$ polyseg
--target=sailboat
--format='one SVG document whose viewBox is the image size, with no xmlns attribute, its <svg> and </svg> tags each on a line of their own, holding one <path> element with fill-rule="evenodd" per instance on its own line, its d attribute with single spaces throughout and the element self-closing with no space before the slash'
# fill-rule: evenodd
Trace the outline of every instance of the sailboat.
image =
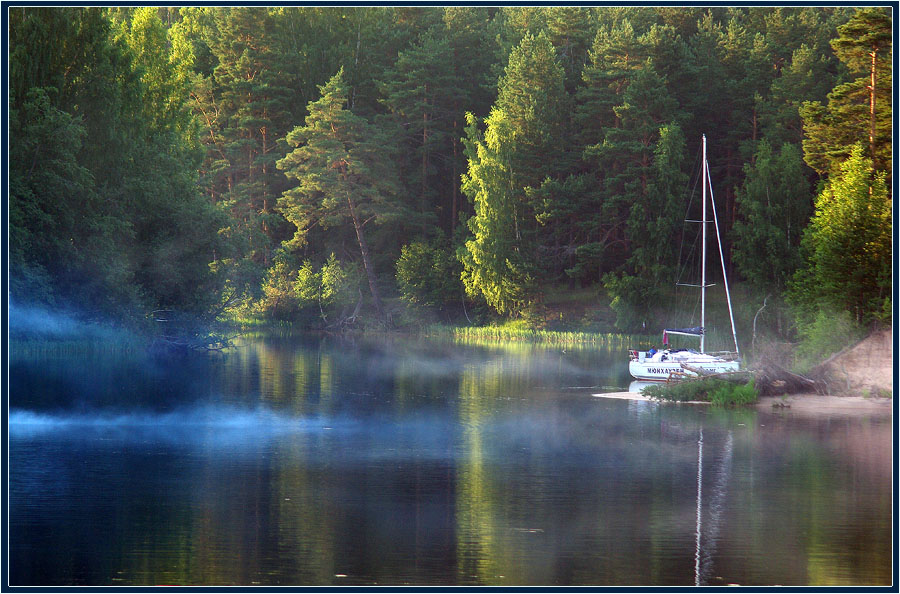
<svg viewBox="0 0 900 594">
<path fill-rule="evenodd" d="M 648 351 L 630 350 L 629 372 L 635 379 L 645 381 L 666 381 L 687 376 L 695 376 L 701 373 L 725 373 L 738 371 L 740 364 L 740 353 L 738 347 L 732 307 L 722 253 L 721 239 L 715 209 L 706 151 L 707 147 L 706 136 L 702 135 L 702 219 L 696 222 L 701 223 L 702 246 L 701 251 L 701 280 L 699 285 L 687 285 L 697 287 L 701 290 L 701 310 L 700 325 L 686 328 L 667 328 L 663 330 L 663 348 L 659 350 L 652 349 Z M 734 352 L 724 354 L 710 354 L 705 352 L 706 322 L 706 291 L 709 286 L 706 276 L 707 226 L 708 222 L 714 222 L 731 325 L 734 342 Z M 669 349 L 669 335 L 681 335 L 699 338 L 699 350 L 691 349 Z M 707 221 L 707 200 L 711 204 L 713 220 Z"/>
</svg>

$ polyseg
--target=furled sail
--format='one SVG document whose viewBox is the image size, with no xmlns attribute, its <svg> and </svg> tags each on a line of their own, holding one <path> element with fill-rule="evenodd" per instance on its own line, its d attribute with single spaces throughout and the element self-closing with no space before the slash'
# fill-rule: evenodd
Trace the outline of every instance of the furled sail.
<svg viewBox="0 0 900 594">
<path fill-rule="evenodd" d="M 668 345 L 668 334 L 692 336 L 702 336 L 704 332 L 703 327 L 697 326 L 699 327 L 685 328 L 668 328 L 663 330 L 663 344 Z"/>
</svg>

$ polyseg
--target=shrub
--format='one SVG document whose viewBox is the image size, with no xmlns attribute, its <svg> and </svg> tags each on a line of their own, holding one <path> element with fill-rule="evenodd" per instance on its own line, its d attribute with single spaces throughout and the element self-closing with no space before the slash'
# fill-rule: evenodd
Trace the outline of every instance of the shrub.
<svg viewBox="0 0 900 594">
<path fill-rule="evenodd" d="M 801 373 L 808 372 L 811 368 L 825 360 L 831 355 L 856 342 L 861 338 L 862 331 L 855 323 L 851 314 L 845 311 L 838 312 L 823 310 L 818 312 L 811 323 L 803 324 L 798 328 L 801 340 L 797 348 L 794 364 L 795 370 Z"/>
<path fill-rule="evenodd" d="M 728 382 L 726 385 L 720 387 L 709 393 L 709 401 L 715 404 L 723 406 L 730 405 L 745 405 L 755 403 L 758 395 L 753 380 L 745 384 L 737 384 Z"/>
<path fill-rule="evenodd" d="M 409 303 L 430 307 L 440 307 L 450 302 L 457 301 L 463 296 L 463 290 L 461 284 L 459 263 L 442 239 L 438 238 L 429 244 L 419 241 L 408 244 L 402 248 L 400 257 L 396 263 L 396 279 L 402 298 Z"/>
<path fill-rule="evenodd" d="M 645 388 L 640 392 L 644 395 L 654 399 L 679 402 L 694 401 L 710 402 L 717 405 L 742 405 L 751 404 L 757 400 L 757 393 L 753 380 L 746 384 L 740 384 L 715 378 L 699 379 L 675 383 L 652 385 Z"/>
<path fill-rule="evenodd" d="M 298 301 L 293 289 L 293 285 L 295 281 L 296 272 L 292 271 L 284 258 L 278 258 L 266 273 L 261 287 L 262 295 L 255 306 L 257 312 L 278 320 L 288 320 L 298 311 Z"/>
<path fill-rule="evenodd" d="M 333 252 L 325 262 L 319 271 L 315 271 L 310 261 L 305 261 L 297 273 L 294 289 L 301 307 L 311 307 L 319 309 L 323 321 L 327 322 L 329 313 L 352 306 L 359 294 L 359 286 L 361 274 L 355 265 L 340 262 Z"/>
</svg>

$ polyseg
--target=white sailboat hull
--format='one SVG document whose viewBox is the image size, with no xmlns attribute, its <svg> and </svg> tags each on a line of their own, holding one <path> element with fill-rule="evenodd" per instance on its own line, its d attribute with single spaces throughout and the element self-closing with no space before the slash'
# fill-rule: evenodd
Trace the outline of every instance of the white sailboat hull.
<svg viewBox="0 0 900 594">
<path fill-rule="evenodd" d="M 691 369 L 698 369 L 707 373 L 725 373 L 739 371 L 739 362 L 728 360 L 713 356 L 696 353 L 689 353 L 685 356 L 679 356 L 680 353 L 670 353 L 663 351 L 652 357 L 645 356 L 629 361 L 629 371 L 632 377 L 638 380 L 649 381 L 663 381 L 682 376 L 694 376 L 698 374 Z"/>
</svg>

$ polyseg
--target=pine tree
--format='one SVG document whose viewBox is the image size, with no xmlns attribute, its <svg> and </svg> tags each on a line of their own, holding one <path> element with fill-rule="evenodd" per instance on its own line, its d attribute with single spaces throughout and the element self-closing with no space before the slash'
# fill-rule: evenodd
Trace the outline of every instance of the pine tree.
<svg viewBox="0 0 900 594">
<path fill-rule="evenodd" d="M 891 89 L 890 66 L 892 43 L 892 21 L 889 13 L 882 8 L 860 9 L 849 22 L 838 28 L 839 37 L 832 42 L 832 47 L 840 60 L 853 72 L 866 72 L 869 80 L 867 87 L 869 103 L 869 116 L 868 137 L 870 156 L 882 167 L 890 168 L 890 164 L 883 161 L 876 145 L 877 141 L 883 134 L 879 127 L 877 97 L 884 94 L 882 88 Z"/>
<path fill-rule="evenodd" d="M 452 106 L 453 118 L 448 134 L 451 142 L 451 157 L 449 161 L 449 178 L 441 184 L 451 189 L 448 230 L 450 237 L 454 235 L 465 206 L 459 196 L 461 173 L 465 168 L 466 162 L 461 140 L 466 123 L 466 111 L 481 115 L 487 115 L 496 96 L 494 67 L 499 64 L 499 47 L 496 41 L 495 24 L 491 17 L 490 9 L 473 7 L 445 7 L 443 18 L 443 23 L 450 49 L 449 57 L 461 86 L 452 95 L 454 102 Z"/>
<path fill-rule="evenodd" d="M 648 55 L 648 49 L 639 38 L 629 21 L 625 20 L 619 27 L 601 27 L 595 37 L 589 53 L 590 63 L 583 68 L 582 85 L 577 92 L 577 105 L 574 118 L 579 144 L 586 146 L 602 142 L 605 129 L 615 127 L 617 123 L 614 107 L 619 104 L 633 73 L 643 67 Z"/>
<path fill-rule="evenodd" d="M 634 327 L 637 321 L 636 312 L 649 312 L 662 297 L 664 288 L 671 285 L 675 278 L 677 251 L 673 249 L 678 239 L 677 232 L 681 224 L 683 193 L 687 179 L 681 169 L 685 153 L 685 140 L 679 126 L 673 123 L 659 127 L 653 135 L 649 155 L 642 156 L 643 163 L 626 169 L 639 178 L 638 182 L 622 186 L 624 192 L 628 192 L 627 199 L 615 205 L 624 212 L 616 215 L 623 218 L 622 228 L 627 241 L 629 254 L 619 271 L 605 275 L 603 283 L 613 300 L 611 305 L 617 313 L 617 325 L 622 328 Z"/>
<path fill-rule="evenodd" d="M 781 69 L 780 76 L 772 82 L 770 104 L 760 113 L 762 136 L 771 139 L 776 145 L 786 142 L 800 145 L 802 141 L 803 133 L 799 109 L 802 102 L 812 100 L 820 101 L 825 99 L 832 85 L 833 76 L 828 72 L 829 64 L 827 58 L 804 44 L 794 51 L 787 64 Z"/>
<path fill-rule="evenodd" d="M 839 37 L 833 40 L 832 45 L 838 57 L 857 78 L 837 86 L 829 93 L 827 107 L 816 101 L 804 103 L 800 111 L 803 121 L 805 136 L 803 145 L 806 162 L 820 174 L 837 167 L 847 158 L 853 145 L 859 141 L 865 141 L 877 169 L 891 171 L 892 123 L 891 96 L 892 82 L 891 61 L 892 43 L 890 15 L 882 8 L 861 9 L 844 25 L 838 28 Z"/>
<path fill-rule="evenodd" d="M 342 225 L 349 219 L 356 236 L 360 256 L 370 289 L 373 304 L 379 315 L 383 315 L 383 306 L 364 226 L 370 221 L 380 223 L 403 216 L 403 211 L 396 198 L 398 184 L 389 142 L 376 128 L 347 108 L 348 91 L 342 69 L 320 88 L 321 98 L 309 104 L 305 125 L 296 127 L 286 138 L 287 143 L 295 148 L 276 164 L 289 178 L 297 181 L 298 185 L 285 191 L 278 201 L 278 209 L 296 228 L 294 245 L 302 243 L 308 230 L 316 225 L 328 228 Z"/>
<path fill-rule="evenodd" d="M 284 153 L 277 141 L 285 135 L 293 118 L 291 107 L 291 73 L 281 59 L 286 55 L 278 44 L 278 18 L 266 9 L 254 7 L 215 8 L 214 15 L 217 34 L 209 43 L 217 60 L 210 100 L 215 104 L 210 111 L 221 114 L 218 122 L 211 122 L 210 137 L 213 141 L 210 154 L 216 164 L 210 169 L 217 174 L 211 179 L 214 194 L 224 201 L 239 227 L 243 229 L 249 242 L 249 252 L 244 255 L 264 267 L 268 262 L 272 250 L 285 235 L 283 220 L 274 210 L 276 198 L 285 187 L 285 180 L 274 164 Z"/>
<path fill-rule="evenodd" d="M 603 224 L 608 227 L 618 227 L 618 239 L 630 242 L 632 238 L 646 233 L 640 226 L 630 227 L 626 224 L 634 208 L 649 207 L 654 179 L 654 151 L 660 139 L 661 127 L 677 118 L 677 103 L 668 95 L 664 80 L 658 77 L 648 59 L 642 69 L 632 75 L 627 89 L 613 111 L 619 122 L 617 126 L 605 129 L 603 142 L 589 147 L 585 150 L 585 156 L 596 163 L 596 169 L 601 172 L 602 195 L 601 202 Z"/>
<path fill-rule="evenodd" d="M 574 94 L 584 66 L 589 61 L 589 51 L 595 28 L 590 9 L 578 7 L 549 7 L 547 18 L 547 30 L 551 41 L 557 51 L 559 61 L 565 70 L 565 85 L 568 93 Z"/>
<path fill-rule="evenodd" d="M 418 196 L 418 209 L 422 239 L 427 241 L 435 209 L 441 202 L 434 196 L 437 185 L 434 179 L 439 170 L 436 165 L 439 159 L 447 159 L 452 150 L 448 133 L 455 114 L 453 108 L 461 102 L 458 96 L 463 85 L 452 64 L 446 59 L 451 50 L 448 40 L 438 36 L 436 31 L 432 30 L 424 35 L 414 46 L 400 53 L 393 69 L 387 73 L 387 81 L 384 85 L 385 103 L 394 115 L 397 133 L 407 148 L 405 154 L 416 155 L 407 164 L 403 177 L 412 193 Z"/>
</svg>

